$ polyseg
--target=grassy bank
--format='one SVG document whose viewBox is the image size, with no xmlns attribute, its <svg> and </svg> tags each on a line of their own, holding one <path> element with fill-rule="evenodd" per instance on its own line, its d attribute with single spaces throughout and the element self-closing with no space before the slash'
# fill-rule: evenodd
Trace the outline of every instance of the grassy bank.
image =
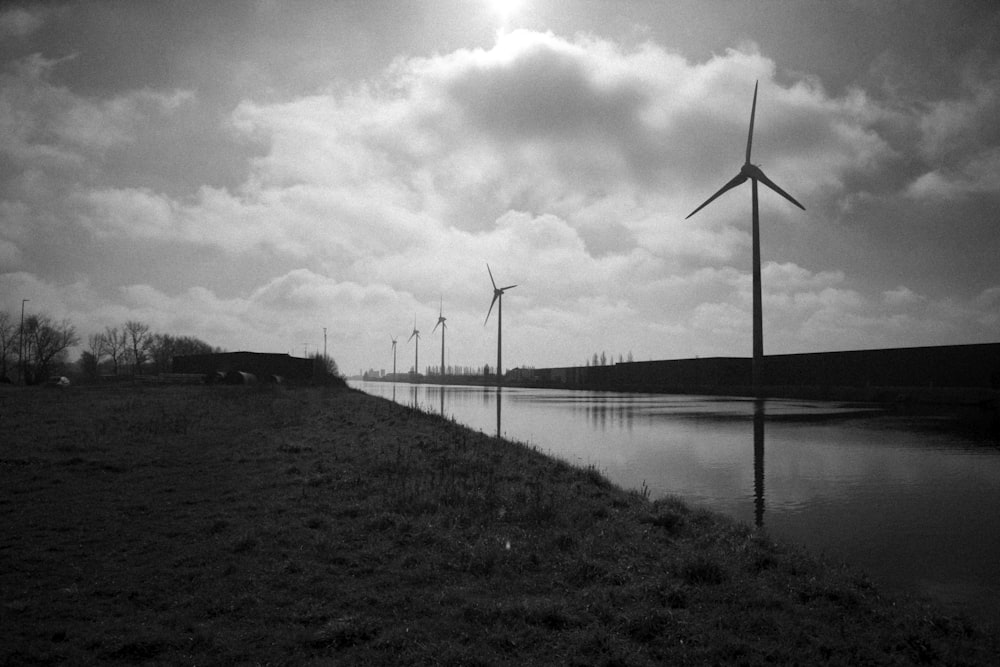
<svg viewBox="0 0 1000 667">
<path fill-rule="evenodd" d="M 859 573 L 826 564 L 721 517 L 670 499 L 655 502 L 613 486 L 594 470 L 574 468 L 539 453 L 355 391 L 250 387 L 160 387 L 16 391 L 0 394 L 0 593 L 0 658 L 5 664 L 80 663 L 445 664 L 998 664 L 1000 644 L 968 621 L 943 616 L 929 607 L 884 597 Z"/>
</svg>

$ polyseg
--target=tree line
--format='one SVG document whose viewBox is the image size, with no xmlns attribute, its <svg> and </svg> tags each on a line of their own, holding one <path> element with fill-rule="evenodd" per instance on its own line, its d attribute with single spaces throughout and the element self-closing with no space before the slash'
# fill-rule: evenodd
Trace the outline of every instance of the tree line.
<svg viewBox="0 0 1000 667">
<path fill-rule="evenodd" d="M 224 351 L 192 336 L 178 336 L 153 332 L 147 323 L 135 320 L 130 320 L 118 326 L 105 327 L 105 331 L 88 336 L 86 348 L 81 355 L 80 366 L 84 375 L 95 379 L 100 375 L 112 375 L 152 373 L 165 373 L 171 371 L 172 360 L 174 356 L 215 353 Z"/>
<path fill-rule="evenodd" d="M 68 320 L 56 321 L 44 314 L 33 314 L 24 318 L 23 322 L 5 310 L 0 312 L 0 379 L 10 382 L 12 375 L 29 383 L 42 380 L 49 375 L 54 367 L 61 367 L 65 360 L 66 353 L 70 347 L 78 344 L 79 338 L 73 326 Z"/>
<path fill-rule="evenodd" d="M 224 351 L 192 336 L 178 336 L 153 332 L 148 324 L 137 320 L 130 320 L 120 325 L 106 327 L 104 331 L 89 335 L 75 370 L 86 379 L 96 380 L 102 375 L 114 375 L 170 372 L 173 356 L 219 352 Z M 6 311 L 0 311 L 0 380 L 8 382 L 16 380 L 29 384 L 41 382 L 53 375 L 74 374 L 67 359 L 70 349 L 82 343 L 73 324 L 67 319 L 57 321 L 42 312 L 24 317 L 23 322 Z"/>
<path fill-rule="evenodd" d="M 595 352 L 592 357 L 587 359 L 585 362 L 584 367 L 613 365 L 615 362 L 613 353 L 610 357 L 603 350 L 599 355 Z M 626 358 L 619 352 L 617 363 L 634 362 L 633 352 L 629 351 Z"/>
</svg>

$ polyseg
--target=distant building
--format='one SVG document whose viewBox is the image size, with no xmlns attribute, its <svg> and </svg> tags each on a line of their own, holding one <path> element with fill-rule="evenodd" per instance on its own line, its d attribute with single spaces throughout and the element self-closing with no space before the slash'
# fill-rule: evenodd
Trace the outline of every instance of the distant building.
<svg viewBox="0 0 1000 667">
<path fill-rule="evenodd" d="M 284 381 L 301 382 L 313 380 L 315 363 L 314 359 L 292 357 L 287 354 L 244 352 L 206 354 L 174 356 L 172 367 L 174 373 L 202 374 L 206 376 L 212 376 L 218 373 L 224 375 L 235 372 L 249 373 L 254 375 L 259 381 L 266 382 L 270 379 L 280 376 Z"/>
</svg>

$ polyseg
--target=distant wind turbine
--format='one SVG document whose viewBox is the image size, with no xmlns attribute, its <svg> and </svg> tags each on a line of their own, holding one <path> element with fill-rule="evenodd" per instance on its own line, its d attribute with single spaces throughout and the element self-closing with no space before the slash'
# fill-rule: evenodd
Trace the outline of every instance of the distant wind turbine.
<svg viewBox="0 0 1000 667">
<path fill-rule="evenodd" d="M 727 191 L 740 185 L 749 179 L 752 185 L 752 245 L 753 267 L 753 345 L 752 380 L 754 396 L 759 396 L 763 367 L 760 246 L 758 198 L 758 182 L 762 183 L 801 209 L 806 210 L 802 205 L 768 178 L 759 167 L 751 163 L 751 154 L 758 83 L 755 87 L 747 142 L 745 163 L 738 174 L 685 218 L 689 218 Z"/>
<path fill-rule="evenodd" d="M 393 356 L 393 375 L 395 381 L 396 369 L 396 362 L 397 342 L 397 338 L 395 338 L 390 336 L 391 340 Z"/>
<path fill-rule="evenodd" d="M 484 327 L 487 322 L 492 310 L 494 304 L 498 304 L 498 331 L 497 364 L 496 370 L 497 378 L 497 386 L 499 387 L 502 382 L 502 318 L 502 296 L 505 291 L 517 286 L 515 285 L 510 285 L 502 288 L 498 288 L 493 278 L 491 271 L 487 263 L 487 266 L 493 288 L 493 298 L 488 313 L 484 322 Z"/>
<path fill-rule="evenodd" d="M 412 339 L 416 338 L 415 347 L 415 362 L 414 371 L 415 375 L 419 376 L 418 354 L 420 334 L 416 327 L 415 318 L 414 321 L 414 327 L 412 332 L 407 342 Z"/>
<path fill-rule="evenodd" d="M 436 331 L 437 327 L 441 326 L 442 331 L 441 338 L 441 368 L 440 373 L 443 379 L 445 372 L 445 333 L 446 325 L 445 323 L 447 318 L 443 317 L 443 297 L 442 295 L 439 310 L 439 318 L 432 332 Z"/>
</svg>

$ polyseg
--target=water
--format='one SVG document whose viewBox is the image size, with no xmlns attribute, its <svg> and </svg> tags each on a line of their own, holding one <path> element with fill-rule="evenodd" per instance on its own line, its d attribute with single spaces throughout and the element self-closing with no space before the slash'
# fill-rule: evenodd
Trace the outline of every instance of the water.
<svg viewBox="0 0 1000 667">
<path fill-rule="evenodd" d="M 506 388 L 498 405 L 496 388 L 351 382 L 358 389 L 451 417 L 474 428 L 494 435 L 499 418 L 503 435 L 575 464 L 595 466 L 617 484 L 634 489 L 648 488 L 653 498 L 669 494 L 766 528 L 771 535 L 807 546 L 810 551 L 858 566 L 882 587 L 930 596 L 949 609 L 1000 627 L 1000 447 L 992 435 L 959 430 L 940 418 L 894 415 L 877 408 L 824 402 L 769 399 L 761 404 L 751 399 Z"/>
</svg>

